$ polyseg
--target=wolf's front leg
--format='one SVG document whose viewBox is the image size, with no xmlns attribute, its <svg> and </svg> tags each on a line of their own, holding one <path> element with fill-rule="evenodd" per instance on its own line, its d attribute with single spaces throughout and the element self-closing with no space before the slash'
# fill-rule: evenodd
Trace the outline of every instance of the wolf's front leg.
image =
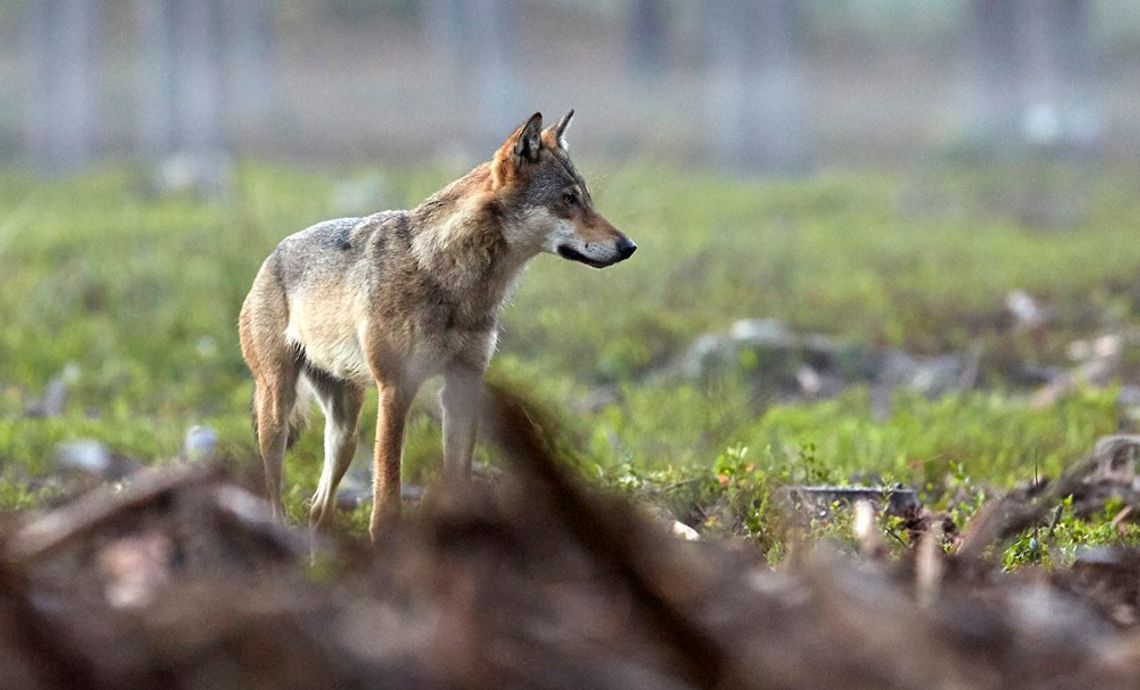
<svg viewBox="0 0 1140 690">
<path fill-rule="evenodd" d="M 370 525 L 370 536 L 374 542 L 386 527 L 399 518 L 401 507 L 401 464 L 405 427 L 408 411 L 415 394 L 415 387 L 400 383 L 379 381 L 378 414 L 374 460 L 374 499 Z"/>
<path fill-rule="evenodd" d="M 448 479 L 465 479 L 470 476 L 481 400 L 482 380 L 482 371 L 463 365 L 454 365 L 445 372 L 445 383 L 442 395 L 443 418 L 444 472 Z"/>
</svg>

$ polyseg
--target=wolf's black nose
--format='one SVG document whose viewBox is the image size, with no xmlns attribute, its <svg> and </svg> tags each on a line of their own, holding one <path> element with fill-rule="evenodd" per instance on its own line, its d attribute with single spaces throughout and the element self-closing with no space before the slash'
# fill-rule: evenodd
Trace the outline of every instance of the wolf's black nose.
<svg viewBox="0 0 1140 690">
<path fill-rule="evenodd" d="M 637 249 L 637 245 L 632 241 L 627 238 L 623 237 L 618 243 L 616 247 L 621 260 L 624 260 L 630 257 Z"/>
</svg>

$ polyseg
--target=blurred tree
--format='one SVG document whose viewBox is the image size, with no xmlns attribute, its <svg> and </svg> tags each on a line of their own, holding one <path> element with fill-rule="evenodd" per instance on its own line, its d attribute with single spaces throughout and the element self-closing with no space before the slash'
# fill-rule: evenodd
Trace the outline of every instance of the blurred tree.
<svg viewBox="0 0 1140 690">
<path fill-rule="evenodd" d="M 408 4 L 413 0 L 321 0 L 312 7 L 322 15 L 330 17 L 342 22 L 355 25 L 381 22 L 385 14 L 384 10 L 389 9 L 393 6 L 401 7 Z"/>
<path fill-rule="evenodd" d="M 630 0 L 627 19 L 630 50 L 630 60 L 634 79 L 655 81 L 661 77 L 665 67 L 666 53 L 667 9 L 665 0 Z"/>
<path fill-rule="evenodd" d="M 144 72 L 142 85 L 141 132 L 143 149 L 149 155 L 162 156 L 178 152 L 218 151 L 223 143 L 220 118 L 221 60 L 217 28 L 220 14 L 220 0 L 152 0 L 140 4 L 140 27 L 142 35 Z"/>
<path fill-rule="evenodd" d="M 1017 38 L 1019 11 L 1016 0 L 973 0 L 971 6 L 973 27 L 975 84 L 973 126 L 982 137 L 999 142 L 1014 142 L 1019 137 L 1023 107 L 1023 89 Z"/>
<path fill-rule="evenodd" d="M 28 152 L 33 165 L 45 172 L 62 172 L 82 166 L 90 160 L 94 147 L 95 103 L 94 68 L 96 63 L 95 38 L 101 6 L 100 0 L 36 0 L 26 3 L 24 41 L 28 70 L 26 126 Z"/>
<path fill-rule="evenodd" d="M 704 4 L 709 78 L 709 137 L 718 161 L 725 166 L 744 171 L 777 174 L 802 174 L 811 169 L 811 155 L 806 117 L 805 92 L 798 49 L 803 21 L 798 0 L 722 0 Z"/>
<path fill-rule="evenodd" d="M 223 0 L 221 7 L 221 25 L 224 50 L 225 100 L 227 121 L 239 131 L 254 132 L 263 128 L 279 107 L 281 101 L 280 86 L 273 56 L 275 44 L 275 28 L 270 0 Z"/>
<path fill-rule="evenodd" d="M 158 185 L 162 190 L 189 188 L 209 196 L 224 194 L 229 183 L 230 164 L 225 117 L 236 130 L 254 130 L 266 123 L 277 103 L 277 82 L 272 60 L 273 27 L 268 0 L 151 0 L 138 4 L 143 63 L 141 84 L 140 143 L 144 155 L 160 163 Z"/>
<path fill-rule="evenodd" d="M 458 119 L 471 134 L 472 140 L 465 143 L 475 147 L 475 156 L 480 157 L 501 143 L 509 129 L 523 120 L 528 114 L 517 103 L 514 38 L 518 8 L 513 0 L 424 0 L 424 17 L 428 34 L 447 76 L 447 81 L 467 110 Z"/>
<path fill-rule="evenodd" d="M 1022 43 L 1024 54 L 1026 108 L 1023 118 L 1023 136 L 1032 144 L 1065 152 L 1092 152 L 1099 137 L 1099 119 L 1095 85 L 1096 71 L 1087 0 L 1021 0 L 1024 37 Z"/>
<path fill-rule="evenodd" d="M 1096 90 L 1097 79 L 1088 0 L 973 0 L 972 7 L 976 84 L 972 127 L 988 149 L 1000 153 L 1008 153 L 1027 144 L 1038 149 L 1067 152 L 1095 150 L 1100 134 L 1100 121 Z"/>
</svg>

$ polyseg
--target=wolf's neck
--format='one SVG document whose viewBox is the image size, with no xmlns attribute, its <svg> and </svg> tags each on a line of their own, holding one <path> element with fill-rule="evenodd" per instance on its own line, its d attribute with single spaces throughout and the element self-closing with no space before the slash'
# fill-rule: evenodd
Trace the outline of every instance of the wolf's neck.
<svg viewBox="0 0 1140 690">
<path fill-rule="evenodd" d="M 513 251 L 505 238 L 504 223 L 510 222 L 491 198 L 491 172 L 489 163 L 484 163 L 430 197 L 411 211 L 411 252 L 420 268 L 444 289 L 458 295 L 470 292 L 497 306 L 505 297 L 516 277 L 530 257 Z"/>
</svg>

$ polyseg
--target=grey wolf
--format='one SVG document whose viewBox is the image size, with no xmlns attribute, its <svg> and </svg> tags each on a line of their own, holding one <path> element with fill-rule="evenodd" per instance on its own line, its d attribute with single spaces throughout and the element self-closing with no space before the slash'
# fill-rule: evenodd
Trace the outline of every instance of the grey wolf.
<svg viewBox="0 0 1140 690">
<path fill-rule="evenodd" d="M 302 428 L 313 396 L 325 413 L 324 464 L 310 512 L 310 523 L 315 530 L 332 524 L 336 490 L 353 457 L 365 387 L 374 382 L 379 393 L 370 535 L 375 539 L 400 512 L 400 470 L 406 418 L 415 394 L 426 379 L 442 374 L 444 475 L 452 478 L 469 476 L 476 435 L 482 379 L 496 346 L 500 308 L 525 264 L 543 251 L 600 269 L 631 257 L 637 246 L 595 210 L 588 186 L 569 158 L 565 135 L 574 111 L 546 130 L 537 112 L 508 137 L 491 158 L 410 210 L 383 211 L 369 216 L 325 221 L 284 239 L 263 263 L 242 306 L 239 321 L 240 348 L 254 379 L 254 423 L 273 514 L 283 520 L 283 464 L 287 447 Z"/>
</svg>

